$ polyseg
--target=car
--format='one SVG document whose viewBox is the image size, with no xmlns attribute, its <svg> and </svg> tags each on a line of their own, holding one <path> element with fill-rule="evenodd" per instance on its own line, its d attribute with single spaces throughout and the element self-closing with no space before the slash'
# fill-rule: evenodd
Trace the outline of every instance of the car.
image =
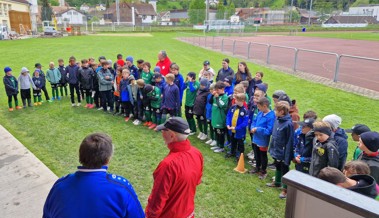
<svg viewBox="0 0 379 218">
<path fill-rule="evenodd" d="M 44 35 L 57 35 L 59 34 L 57 30 L 53 27 L 49 26 L 45 26 L 44 29 Z"/>
<path fill-rule="evenodd" d="M 8 27 L 6 26 L 0 26 L 0 40 L 9 39 L 9 34 Z"/>
</svg>

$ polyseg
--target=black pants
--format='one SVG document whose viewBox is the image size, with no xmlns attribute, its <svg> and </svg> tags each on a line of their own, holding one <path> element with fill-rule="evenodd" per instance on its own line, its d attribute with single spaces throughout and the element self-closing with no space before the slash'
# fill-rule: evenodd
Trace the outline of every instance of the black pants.
<svg viewBox="0 0 379 218">
<path fill-rule="evenodd" d="M 236 155 L 236 151 L 237 149 L 240 153 L 244 153 L 245 148 L 244 147 L 244 142 L 245 138 L 243 138 L 239 139 L 235 138 L 235 133 L 232 133 L 231 138 L 231 153 L 232 155 Z"/>
<path fill-rule="evenodd" d="M 43 86 L 41 89 L 44 93 L 45 97 L 47 101 L 50 100 L 46 87 L 47 86 Z"/>
<path fill-rule="evenodd" d="M 74 91 L 76 92 L 78 101 L 80 104 L 81 100 L 79 86 L 79 84 L 69 84 L 70 93 L 71 99 L 71 103 L 75 104 L 73 103 L 75 103 L 74 96 Z"/>
<path fill-rule="evenodd" d="M 110 108 L 111 113 L 112 112 L 114 107 L 113 104 L 113 100 L 112 91 L 110 90 L 106 91 L 100 91 L 101 96 L 102 100 L 102 106 L 104 111 L 107 111 L 107 106 L 111 107 Z"/>
<path fill-rule="evenodd" d="M 96 106 L 96 108 L 100 108 L 101 104 L 102 106 L 101 101 L 101 99 L 99 90 L 97 90 L 99 89 L 95 90 L 94 98 L 94 102 Z"/>
<path fill-rule="evenodd" d="M 193 119 L 193 105 L 192 107 L 188 106 L 185 106 L 185 116 L 187 120 L 192 119 Z"/>
<path fill-rule="evenodd" d="M 143 109 L 143 105 L 141 101 L 134 101 L 133 114 L 134 112 L 135 119 L 137 119 L 141 121 L 143 120 L 144 111 Z"/>
<path fill-rule="evenodd" d="M 13 94 L 15 95 L 8 95 L 8 103 L 12 102 L 12 97 L 13 97 L 15 102 L 18 101 L 17 94 Z"/>
<path fill-rule="evenodd" d="M 30 89 L 21 89 L 21 99 L 23 100 L 27 99 L 31 99 L 31 94 Z"/>
<path fill-rule="evenodd" d="M 130 113 L 134 112 L 133 111 L 133 106 L 131 102 L 129 101 L 125 101 L 127 102 L 121 102 L 121 107 L 123 112 L 124 111 L 125 116 L 128 117 L 129 117 Z"/>
<path fill-rule="evenodd" d="M 225 128 L 214 128 L 215 133 L 216 137 L 214 138 L 216 138 L 217 146 L 221 148 L 224 148 L 225 138 Z"/>
<path fill-rule="evenodd" d="M 256 166 L 257 170 L 262 172 L 263 173 L 267 173 L 268 158 L 267 155 L 267 148 L 263 147 L 261 148 L 257 146 L 257 145 L 253 143 L 253 148 L 255 156 L 256 164 Z"/>
</svg>

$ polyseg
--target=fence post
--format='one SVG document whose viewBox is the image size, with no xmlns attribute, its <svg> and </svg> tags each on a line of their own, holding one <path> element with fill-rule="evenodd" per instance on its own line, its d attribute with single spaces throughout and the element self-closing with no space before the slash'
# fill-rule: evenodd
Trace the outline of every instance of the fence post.
<svg viewBox="0 0 379 218">
<path fill-rule="evenodd" d="M 293 71 L 296 72 L 298 60 L 298 55 L 299 49 L 295 48 L 295 55 L 294 60 Z"/>
<path fill-rule="evenodd" d="M 221 44 L 221 52 L 223 52 L 224 43 L 224 39 L 222 39 Z"/>
<path fill-rule="evenodd" d="M 269 43 L 268 45 L 267 54 L 266 63 L 269 64 L 270 56 L 271 45 Z"/>
<path fill-rule="evenodd" d="M 340 57 L 337 53 L 336 56 L 336 65 L 334 77 L 333 82 L 337 82 L 338 81 L 338 77 L 339 71 L 340 59 L 342 58 L 342 54 Z"/>
<path fill-rule="evenodd" d="M 200 47 L 201 45 L 201 37 L 199 35 L 199 38 L 198 43 Z"/>
<path fill-rule="evenodd" d="M 207 36 L 204 37 L 205 39 L 204 43 L 205 42 L 204 48 L 208 47 L 207 46 Z"/>
<path fill-rule="evenodd" d="M 247 54 L 247 59 L 250 59 L 250 50 L 251 42 L 248 43 Z"/>
<path fill-rule="evenodd" d="M 233 45 L 232 52 L 233 56 L 235 54 L 235 50 L 236 40 L 233 40 Z"/>
</svg>

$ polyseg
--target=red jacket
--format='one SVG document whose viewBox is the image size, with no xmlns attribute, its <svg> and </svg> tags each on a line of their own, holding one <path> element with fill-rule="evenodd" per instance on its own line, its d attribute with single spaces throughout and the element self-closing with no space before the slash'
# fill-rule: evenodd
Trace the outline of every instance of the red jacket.
<svg viewBox="0 0 379 218">
<path fill-rule="evenodd" d="M 159 66 L 161 70 L 160 73 L 164 76 L 166 76 L 170 71 L 171 60 L 167 57 L 162 61 L 158 61 L 156 64 L 156 66 Z"/>
<path fill-rule="evenodd" d="M 153 188 L 148 200 L 148 204 L 145 211 L 146 213 L 146 218 L 181 218 L 194 217 L 194 201 L 196 189 L 196 186 L 200 184 L 203 170 L 203 157 L 199 150 L 192 146 L 191 145 L 189 139 L 179 142 L 173 142 L 168 145 L 170 152 L 160 163 L 153 174 L 154 180 Z"/>
</svg>

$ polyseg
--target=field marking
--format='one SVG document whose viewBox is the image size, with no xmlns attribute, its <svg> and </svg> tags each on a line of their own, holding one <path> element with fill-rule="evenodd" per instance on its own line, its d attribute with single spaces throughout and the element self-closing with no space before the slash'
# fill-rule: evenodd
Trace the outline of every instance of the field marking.
<svg viewBox="0 0 379 218">
<path fill-rule="evenodd" d="M 92 34 L 95 36 L 115 36 L 120 37 L 118 36 L 133 37 L 151 37 L 153 36 L 149 33 L 120 33 L 114 34 L 108 33 L 110 34 L 103 33 L 105 34 Z"/>
</svg>

